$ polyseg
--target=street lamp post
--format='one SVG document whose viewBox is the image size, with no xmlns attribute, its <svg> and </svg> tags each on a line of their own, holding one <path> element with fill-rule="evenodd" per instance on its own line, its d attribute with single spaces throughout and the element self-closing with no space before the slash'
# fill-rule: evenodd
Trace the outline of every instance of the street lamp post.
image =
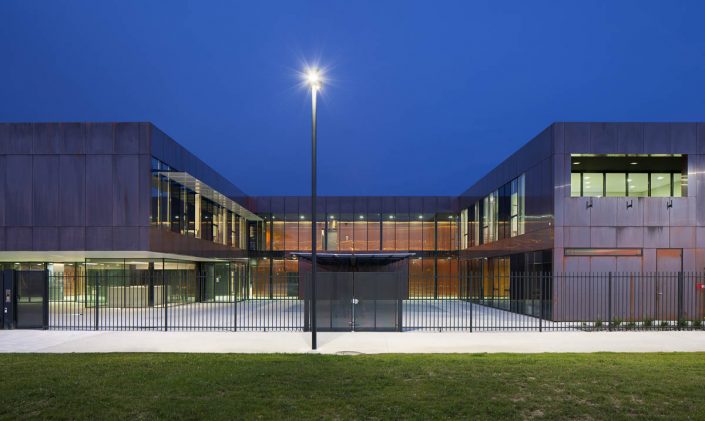
<svg viewBox="0 0 705 421">
<path fill-rule="evenodd" d="M 316 308 L 316 283 L 317 261 L 317 216 L 316 212 L 317 180 L 317 146 L 316 142 L 317 128 L 317 93 L 321 86 L 322 81 L 320 73 L 317 69 L 310 69 L 307 74 L 308 83 L 311 89 L 312 107 L 312 146 L 311 179 L 311 208 L 312 212 L 311 241 L 312 252 L 311 257 L 312 266 L 311 273 L 311 315 L 312 349 L 317 350 L 317 331 Z"/>
</svg>

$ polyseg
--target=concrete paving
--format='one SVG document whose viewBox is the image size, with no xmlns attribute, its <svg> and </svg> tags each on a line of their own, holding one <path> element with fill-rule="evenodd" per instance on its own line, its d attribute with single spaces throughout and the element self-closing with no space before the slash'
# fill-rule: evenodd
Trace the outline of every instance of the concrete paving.
<svg viewBox="0 0 705 421">
<path fill-rule="evenodd" d="M 592 352 L 705 352 L 705 331 L 676 332 L 659 332 L 488 332 L 470 333 L 432 332 L 374 333 L 353 332 L 339 333 L 319 333 L 319 354 L 434 353 L 542 353 L 565 352 L 587 353 Z M 159 332 L 53 331 L 13 330 L 0 332 L 0 353 L 77 353 L 142 352 L 231 353 L 310 353 L 310 334 L 298 332 Z"/>
<path fill-rule="evenodd" d="M 225 302 L 194 303 L 164 307 L 132 308 L 122 308 L 100 307 L 98 317 L 98 324 L 101 330 L 138 329 L 160 330 L 166 325 L 175 330 L 184 329 L 197 330 L 201 329 L 234 331 L 237 324 L 237 330 L 304 330 L 304 305 L 302 300 L 281 299 L 277 300 L 249 300 L 237 303 Z M 403 301 L 402 324 L 404 331 L 427 330 L 484 330 L 499 330 L 509 327 L 520 329 L 539 329 L 539 318 L 460 300 L 448 299 L 437 300 L 427 299 Z M 96 322 L 95 308 L 87 307 L 77 302 L 52 302 L 49 307 L 49 328 L 54 329 L 93 329 Z M 543 321 L 543 328 L 580 328 L 580 323 Z"/>
</svg>

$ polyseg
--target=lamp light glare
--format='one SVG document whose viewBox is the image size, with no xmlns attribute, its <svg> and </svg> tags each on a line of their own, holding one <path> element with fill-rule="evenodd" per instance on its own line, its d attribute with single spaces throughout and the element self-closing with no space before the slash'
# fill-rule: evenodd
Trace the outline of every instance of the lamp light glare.
<svg viewBox="0 0 705 421">
<path fill-rule="evenodd" d="M 314 68 L 310 69 L 306 72 L 306 79 L 308 84 L 312 89 L 319 90 L 321 86 L 322 82 L 322 77 L 320 71 Z"/>
</svg>

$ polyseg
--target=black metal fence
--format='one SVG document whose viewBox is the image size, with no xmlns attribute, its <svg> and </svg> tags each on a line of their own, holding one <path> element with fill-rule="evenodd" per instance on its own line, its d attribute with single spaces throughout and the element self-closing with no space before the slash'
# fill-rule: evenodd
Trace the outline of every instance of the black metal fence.
<svg viewBox="0 0 705 421">
<path fill-rule="evenodd" d="M 647 330 L 702 329 L 705 315 L 705 273 L 513 273 L 490 276 L 470 274 L 459 277 L 410 277 L 408 284 L 408 293 L 401 302 L 400 330 L 461 331 Z M 307 329 L 305 306 L 309 305 L 301 279 L 293 274 L 237 279 L 200 275 L 186 271 L 163 272 L 137 277 L 102 272 L 78 276 L 49 275 L 49 328 L 72 330 L 184 330 L 264 331 L 275 330 L 300 331 Z"/>
</svg>

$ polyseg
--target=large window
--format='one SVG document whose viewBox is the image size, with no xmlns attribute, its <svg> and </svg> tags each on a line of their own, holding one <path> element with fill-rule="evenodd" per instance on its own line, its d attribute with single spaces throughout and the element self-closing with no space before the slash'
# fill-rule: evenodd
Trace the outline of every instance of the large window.
<svg viewBox="0 0 705 421">
<path fill-rule="evenodd" d="M 494 191 L 483 199 L 482 231 L 482 235 L 483 243 L 487 243 L 494 242 L 497 237 L 497 212 L 498 208 L 497 203 L 498 192 Z"/>
<path fill-rule="evenodd" d="M 518 235 L 524 234 L 525 218 L 525 176 L 522 174 L 521 176 L 513 180 L 510 184 L 511 188 L 510 205 L 510 223 L 511 229 L 510 236 L 514 237 Z"/>
<path fill-rule="evenodd" d="M 178 172 L 158 159 L 152 158 L 152 201 L 150 219 L 152 225 L 160 227 L 182 235 L 206 240 L 236 248 L 245 248 L 246 240 L 245 220 L 215 198 L 212 200 L 175 180 L 170 173 Z"/>
<path fill-rule="evenodd" d="M 687 155 L 654 155 L 644 156 L 610 155 L 606 156 L 590 155 L 572 155 L 571 160 L 571 196 L 576 197 L 679 197 L 685 195 L 687 167 Z"/>
<path fill-rule="evenodd" d="M 514 237 L 525 233 L 525 174 L 518 177 L 505 184 L 468 208 L 461 211 L 460 218 L 461 229 L 460 234 L 461 248 L 465 249 L 469 247 L 492 242 L 506 238 Z"/>
</svg>

